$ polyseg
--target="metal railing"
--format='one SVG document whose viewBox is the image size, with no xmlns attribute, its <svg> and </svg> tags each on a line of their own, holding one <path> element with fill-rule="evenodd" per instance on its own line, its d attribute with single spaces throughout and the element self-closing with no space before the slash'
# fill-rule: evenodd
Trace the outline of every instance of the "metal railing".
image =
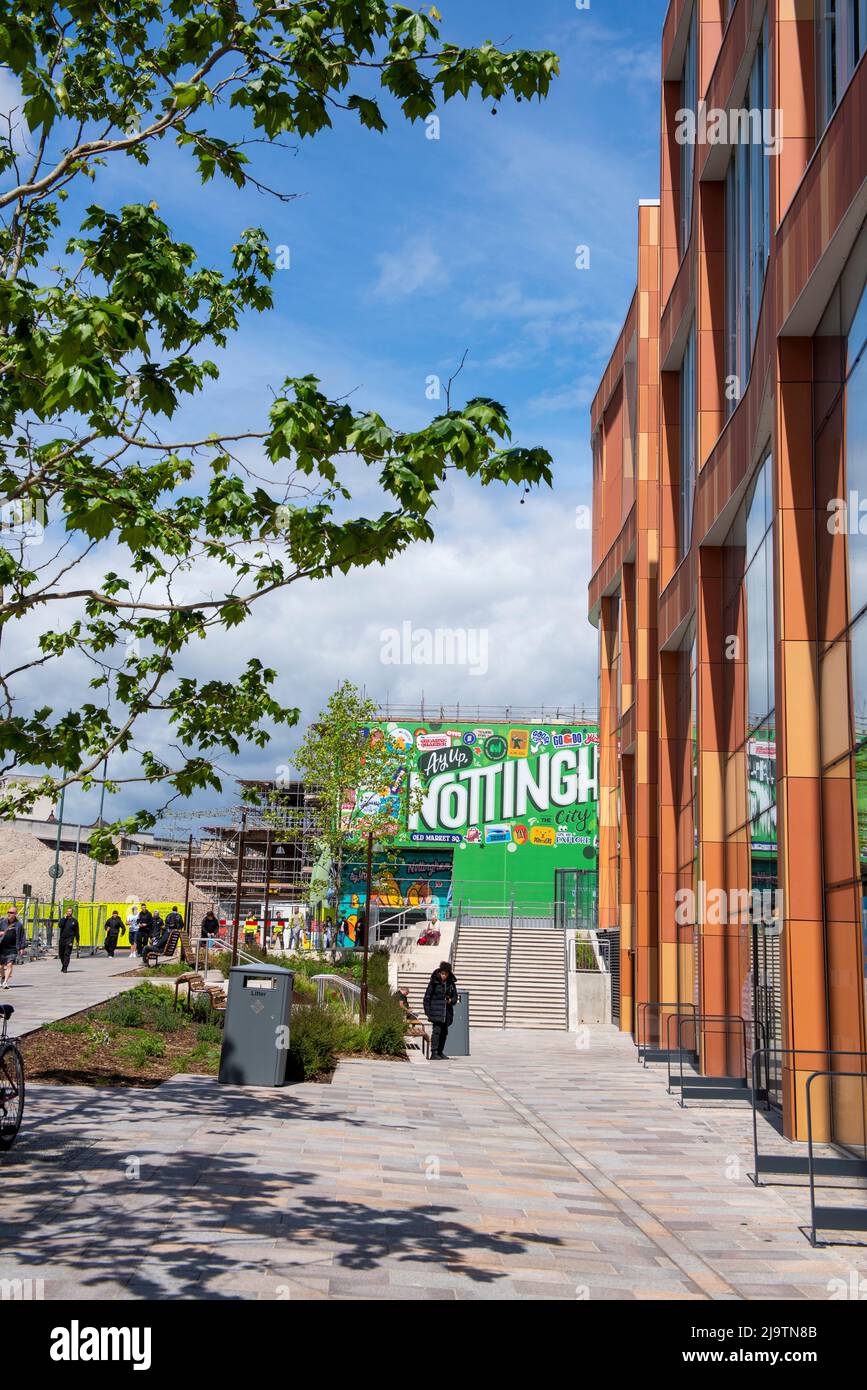
<svg viewBox="0 0 867 1390">
<path fill-rule="evenodd" d="M 462 921 L 463 901 L 460 899 L 456 916 L 453 937 L 449 950 L 448 959 L 449 963 L 453 968 L 455 963 Z"/>
<path fill-rule="evenodd" d="M 222 938 L 210 936 L 201 936 L 190 941 L 195 953 L 195 963 L 194 967 L 197 973 L 201 971 L 200 958 L 201 949 L 204 948 L 204 961 L 203 972 L 206 978 L 210 965 L 210 952 L 212 947 L 218 948 L 221 953 L 231 952 L 231 945 Z M 263 964 L 261 958 L 254 956 L 239 946 L 237 952 L 238 962 L 259 965 Z"/>
<path fill-rule="evenodd" d="M 848 1079 L 861 1081 L 862 1094 L 867 1086 L 867 1071 L 839 1072 L 816 1071 L 807 1079 L 806 1090 L 809 1176 L 811 1216 L 810 1243 L 815 1247 L 817 1243 L 817 1229 L 840 1231 L 867 1231 L 867 1195 L 863 1204 L 857 1207 L 849 1206 L 816 1206 L 816 1174 L 822 1161 L 814 1153 L 812 1099 L 812 1086 L 820 1077 L 838 1081 Z M 838 1170 L 838 1175 L 867 1177 L 867 1162 L 853 1157 L 839 1161 L 847 1167 Z M 862 1113 L 864 1109 L 864 1100 L 862 1095 Z"/>
<path fill-rule="evenodd" d="M 774 1174 L 780 1176 L 807 1176 L 810 1171 L 809 1154 L 793 1152 L 781 1153 L 759 1152 L 758 1107 L 760 1101 L 766 1101 L 766 1110 L 771 1110 L 769 1081 L 771 1068 L 770 1053 L 780 1057 L 843 1058 L 858 1059 L 867 1062 L 867 1053 L 860 1051 L 849 1051 L 833 1049 L 783 1049 L 767 1043 L 764 1047 L 756 1049 L 751 1056 L 753 1142 L 754 1167 L 749 1176 L 755 1186 L 773 1185 L 773 1179 L 769 1182 L 762 1182 L 761 1174 Z M 845 1166 L 854 1161 L 843 1155 L 821 1155 L 816 1157 L 814 1167 L 816 1173 L 832 1176 L 846 1175 L 851 1170 Z M 761 1085 L 760 1066 L 764 1060 L 766 1086 Z M 867 1177 L 867 1160 L 862 1165 L 864 1171 L 858 1175 Z M 831 1075 L 846 1075 L 836 1072 Z"/>
<path fill-rule="evenodd" d="M 503 986 L 502 1023 L 504 1029 L 506 1025 L 508 1006 L 508 994 L 509 974 L 512 949 L 512 942 L 514 927 L 514 896 L 510 903 L 507 942 Z"/>
<path fill-rule="evenodd" d="M 668 1017 L 682 1015 L 682 1011 L 690 1009 L 695 1013 L 697 1006 L 686 1001 L 640 1001 L 636 1011 L 636 1035 L 637 1061 L 647 1067 L 647 1060 L 667 1061 L 667 1050 L 659 1046 L 652 1048 L 652 1041 L 648 1036 L 648 1010 L 654 1009 L 659 1011 L 668 1009 L 674 1011 Z M 662 1042 L 661 1030 L 657 1027 L 657 1045 Z"/>
<path fill-rule="evenodd" d="M 691 1015 L 670 1015 L 666 1022 L 666 1043 L 670 1040 L 672 1018 L 677 1021 L 676 1035 L 677 1039 L 678 1077 L 672 1078 L 671 1048 L 667 1049 L 668 1092 L 672 1092 L 672 1085 L 678 1086 L 680 1092 L 679 1105 L 685 1109 L 687 1097 L 710 1099 L 738 1098 L 738 1091 L 750 1091 L 749 1056 L 747 1046 L 747 1021 L 740 1015 L 695 1014 Z M 743 1072 L 741 1076 L 725 1076 L 702 1075 L 684 1076 L 684 1052 L 682 1031 L 688 1022 L 696 1028 L 695 1038 L 696 1046 L 689 1050 L 694 1057 L 698 1052 L 699 1033 L 706 1030 L 699 1025 L 714 1024 L 736 1025 L 731 1031 L 740 1032 L 743 1061 Z M 728 1026 L 725 1031 L 726 1038 L 730 1030 Z"/>
<path fill-rule="evenodd" d="M 357 1011 L 356 1006 L 360 1007 L 360 1000 L 362 991 L 360 986 L 342 976 L 327 973 L 310 977 L 317 987 L 317 1003 L 321 1006 L 325 1001 L 326 991 L 329 987 L 334 988 L 344 996 L 344 1002 L 348 1003 L 353 1012 Z M 369 992 L 368 1000 L 371 1004 L 376 1002 L 377 996 Z"/>
</svg>

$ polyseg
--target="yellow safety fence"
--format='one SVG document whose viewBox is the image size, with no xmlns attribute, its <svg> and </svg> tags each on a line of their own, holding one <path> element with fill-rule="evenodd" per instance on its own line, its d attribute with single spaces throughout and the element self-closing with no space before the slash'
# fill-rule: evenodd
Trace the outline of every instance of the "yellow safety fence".
<svg viewBox="0 0 867 1390">
<path fill-rule="evenodd" d="M 75 902 L 68 898 L 57 899 L 52 915 L 50 901 L 17 897 L 0 901 L 0 915 L 5 915 L 9 907 L 14 904 L 31 940 L 36 932 L 46 938 L 49 918 L 53 916 L 55 939 L 57 927 L 67 909 L 71 908 L 79 923 L 79 946 L 101 945 L 104 938 L 105 924 L 115 911 L 120 917 L 123 925 L 118 944 L 121 948 L 129 945 L 127 919 L 131 912 L 141 910 L 142 902 Z M 164 920 L 174 906 L 183 915 L 184 903 L 145 901 L 145 905 L 151 913 L 159 911 Z"/>
</svg>

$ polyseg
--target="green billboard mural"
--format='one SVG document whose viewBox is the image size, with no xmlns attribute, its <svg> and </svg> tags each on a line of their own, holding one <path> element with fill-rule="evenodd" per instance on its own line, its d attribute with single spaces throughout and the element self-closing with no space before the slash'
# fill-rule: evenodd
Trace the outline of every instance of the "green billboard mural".
<svg viewBox="0 0 867 1390">
<path fill-rule="evenodd" d="M 438 866 L 437 907 L 442 918 L 456 909 L 459 902 L 468 907 L 507 908 L 514 901 L 516 911 L 550 916 L 563 898 L 582 903 L 581 913 L 590 913 L 595 900 L 598 839 L 598 727 L 594 724 L 427 722 L 381 722 L 372 731 L 406 754 L 406 775 L 420 796 L 397 843 L 398 856 L 410 861 L 424 851 L 451 857 L 451 876 L 445 902 L 442 869 Z M 381 876 L 391 904 L 405 875 L 393 867 Z M 341 910 L 359 907 L 357 871 L 354 884 L 344 883 Z M 369 804 L 371 797 L 396 798 L 397 787 L 360 793 L 357 809 Z M 417 897 L 419 876 L 410 874 Z M 375 888 L 374 907 L 382 895 Z"/>
</svg>

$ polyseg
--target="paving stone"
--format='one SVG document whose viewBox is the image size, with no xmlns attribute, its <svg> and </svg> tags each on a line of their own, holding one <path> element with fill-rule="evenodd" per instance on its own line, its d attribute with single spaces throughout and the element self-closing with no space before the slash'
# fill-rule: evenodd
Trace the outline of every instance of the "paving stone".
<svg viewBox="0 0 867 1390">
<path fill-rule="evenodd" d="M 811 1248 L 799 1229 L 810 1217 L 806 1187 L 751 1186 L 751 1112 L 678 1106 L 659 1071 L 636 1066 L 630 1041 L 609 1027 L 591 1029 L 591 1048 L 579 1052 L 567 1034 L 480 1031 L 473 1035 L 473 1056 L 447 1068 L 409 1067 L 364 1060 L 340 1063 L 332 1085 L 246 1091 L 202 1077 L 178 1077 L 153 1090 L 132 1092 L 32 1086 L 19 1146 L 0 1160 L 4 1202 L 0 1218 L 0 1277 L 43 1277 L 47 1296 L 148 1298 L 297 1299 L 569 1300 L 828 1299 L 833 1279 L 867 1278 L 867 1249 Z M 125 1179 L 125 1157 L 139 1156 L 142 1176 L 132 1185 Z M 765 1147 L 786 1146 L 769 1128 Z M 177 1195 L 166 1205 L 167 1183 Z"/>
</svg>

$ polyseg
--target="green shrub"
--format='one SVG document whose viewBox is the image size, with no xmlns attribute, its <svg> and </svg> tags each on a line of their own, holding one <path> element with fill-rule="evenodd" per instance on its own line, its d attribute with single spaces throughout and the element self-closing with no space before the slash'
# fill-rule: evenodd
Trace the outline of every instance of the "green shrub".
<svg viewBox="0 0 867 1390">
<path fill-rule="evenodd" d="M 192 996 L 187 1017 L 196 1023 L 203 1024 L 213 1023 L 218 1016 L 209 994 L 205 993 L 200 993 Z"/>
<path fill-rule="evenodd" d="M 121 1054 L 130 1060 L 135 1067 L 142 1068 L 152 1059 L 164 1057 L 166 1049 L 163 1039 L 155 1035 L 143 1032 L 141 1035 L 121 1045 L 119 1050 Z"/>
<path fill-rule="evenodd" d="M 196 1034 L 197 1038 L 200 1043 L 211 1043 L 222 1044 L 223 1032 L 221 1027 L 215 1023 L 207 1022 L 199 1025 Z"/>
<path fill-rule="evenodd" d="M 89 1023 L 86 1021 L 73 1021 L 59 1020 L 45 1025 L 45 1031 L 49 1031 L 63 1035 L 74 1035 L 87 1033 L 89 1029 Z"/>
<path fill-rule="evenodd" d="M 127 993 L 126 998 L 134 1000 L 144 1007 L 159 1006 L 172 999 L 172 995 L 165 987 L 144 981 Z"/>
<path fill-rule="evenodd" d="M 108 1001 L 102 1010 L 105 1020 L 119 1027 L 139 1028 L 145 1026 L 146 1019 L 144 1010 L 140 1002 L 134 998 L 136 991 L 130 991 L 126 994 L 119 995 Z"/>
<path fill-rule="evenodd" d="M 576 966 L 576 970 L 581 971 L 594 971 L 598 970 L 598 965 L 592 945 L 589 941 L 579 940 L 575 941 Z"/>
<path fill-rule="evenodd" d="M 149 973 L 156 976 L 174 977 L 190 970 L 189 963 L 178 960 L 173 960 L 154 967 L 148 967 Z"/>
<path fill-rule="evenodd" d="M 381 1055 L 400 1056 L 405 1054 L 405 1041 L 406 1017 L 395 996 L 389 992 L 378 996 L 371 1009 L 370 1018 L 370 1047 L 372 1052 Z"/>
<path fill-rule="evenodd" d="M 369 1022 L 363 1025 L 357 1022 L 345 1021 L 339 1033 L 339 1052 L 347 1054 L 364 1054 L 372 1051 L 371 1042 L 371 1026 Z"/>
<path fill-rule="evenodd" d="M 372 992 L 385 995 L 389 992 L 388 974 L 389 954 L 386 949 L 377 949 L 370 954 L 368 965 L 368 980 L 369 988 Z"/>
<path fill-rule="evenodd" d="M 149 1016 L 149 1025 L 156 1031 L 161 1033 L 178 1031 L 186 1025 L 186 1020 L 182 1012 L 175 1007 L 173 1000 L 169 999 L 161 1002 L 148 1010 Z"/>
<path fill-rule="evenodd" d="M 287 1072 L 288 1079 L 296 1081 L 305 1081 L 333 1072 L 340 1043 L 341 1029 L 339 1020 L 332 1014 L 314 1004 L 304 1004 L 292 1009 Z"/>
<path fill-rule="evenodd" d="M 214 1073 L 218 1072 L 220 1059 L 220 1047 L 211 1042 L 200 1041 L 189 1054 L 180 1060 L 178 1069 L 183 1070 L 186 1063 L 205 1063 Z"/>
</svg>

